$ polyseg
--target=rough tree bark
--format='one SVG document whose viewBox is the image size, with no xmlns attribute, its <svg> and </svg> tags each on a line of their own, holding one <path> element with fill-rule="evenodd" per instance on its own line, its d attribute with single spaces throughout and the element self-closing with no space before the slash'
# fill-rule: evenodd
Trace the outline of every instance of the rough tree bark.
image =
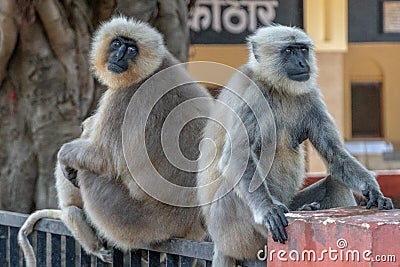
<svg viewBox="0 0 400 267">
<path fill-rule="evenodd" d="M 166 44 L 179 59 L 186 61 L 188 53 L 188 43 L 187 12 L 185 0 L 138 0 L 134 1 L 122 0 L 0 0 L 0 209 L 23 212 L 29 212 L 33 210 L 57 206 L 53 173 L 57 151 L 62 144 L 74 138 L 80 134 L 79 126 L 81 121 L 90 114 L 97 102 L 101 89 L 90 74 L 87 59 L 91 35 L 101 21 L 109 18 L 116 12 L 148 21 L 166 35 Z"/>
<path fill-rule="evenodd" d="M 187 26 L 188 14 L 187 6 L 188 2 L 184 0 L 155 0 L 135 1 L 117 0 L 117 12 L 146 21 L 163 33 L 165 37 L 165 42 L 169 50 L 181 61 L 187 61 L 189 46 L 189 30 Z"/>
</svg>

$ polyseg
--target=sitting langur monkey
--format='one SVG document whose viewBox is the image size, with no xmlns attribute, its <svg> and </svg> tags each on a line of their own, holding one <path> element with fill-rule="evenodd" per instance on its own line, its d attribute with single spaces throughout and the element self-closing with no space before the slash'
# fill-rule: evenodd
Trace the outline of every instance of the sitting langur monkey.
<svg viewBox="0 0 400 267">
<path fill-rule="evenodd" d="M 377 183 L 373 176 L 345 150 L 336 126 L 323 101 L 316 81 L 317 67 L 312 41 L 302 30 L 283 26 L 271 26 L 258 29 L 248 40 L 250 55 L 249 62 L 240 69 L 260 88 L 265 99 L 254 97 L 250 88 L 251 82 L 240 78 L 238 74 L 234 75 L 218 98 L 236 111 L 247 131 L 249 148 L 244 146 L 242 150 L 250 149 L 248 163 L 239 182 L 234 186 L 233 177 L 225 174 L 225 158 L 229 158 L 233 167 L 240 164 L 240 158 L 233 152 L 229 156 L 229 144 L 241 142 L 240 137 L 236 131 L 234 120 L 218 109 L 214 109 L 210 116 L 228 127 L 225 131 L 219 124 L 209 121 L 204 129 L 204 139 L 214 140 L 214 146 L 204 146 L 200 148 L 202 156 L 199 169 L 206 168 L 198 174 L 198 182 L 200 186 L 213 184 L 212 190 L 199 191 L 199 202 L 204 203 L 212 203 L 203 207 L 203 211 L 210 236 L 215 244 L 213 266 L 218 267 L 234 266 L 234 259 L 255 259 L 258 251 L 267 243 L 267 233 L 270 232 L 274 241 L 284 242 L 288 238 L 285 227 L 289 224 L 284 214 L 290 210 L 296 210 L 306 205 L 305 209 L 324 208 L 356 205 L 352 192 L 361 193 L 368 199 L 367 209 L 374 205 L 381 209 L 392 209 L 393 205 L 390 199 L 383 196 Z M 299 192 L 305 177 L 304 155 L 302 143 L 308 139 L 325 160 L 330 174 L 327 178 L 310 188 Z M 269 139 L 268 133 L 261 132 L 258 123 L 269 123 L 270 120 L 276 126 L 276 147 L 270 170 L 263 172 L 257 172 L 256 167 L 259 163 L 261 141 Z M 257 108 L 266 100 L 273 114 L 272 119 L 266 114 L 256 119 L 252 112 L 242 99 L 246 101 L 249 106 Z M 252 177 L 260 176 L 265 173 L 265 180 L 257 189 L 250 192 L 249 187 Z M 238 88 L 244 98 L 238 98 L 228 88 Z M 230 192 L 227 188 L 234 188 Z"/>
<path fill-rule="evenodd" d="M 67 178 L 75 179 L 77 173 L 73 171 L 64 174 L 59 162 L 57 162 L 55 173 L 57 195 L 58 199 L 58 203 L 60 210 L 54 209 L 49 209 L 39 210 L 30 215 L 21 228 L 18 234 L 18 242 L 24 254 L 25 260 L 28 267 L 36 266 L 36 258 L 32 247 L 27 237 L 33 230 L 34 225 L 42 218 L 46 218 L 61 219 L 70 231 L 74 237 L 81 245 L 84 250 L 88 253 L 96 256 L 106 262 L 111 262 L 112 258 L 111 251 L 105 249 L 102 245 L 103 242 L 97 237 L 95 232 L 86 220 L 85 216 L 82 209 L 83 207 L 82 198 L 79 189 L 72 184 Z M 94 121 L 94 117 L 88 117 L 82 124 L 82 133 L 80 138 L 88 138 Z"/>
<path fill-rule="evenodd" d="M 129 112 L 128 106 L 135 93 L 141 90 L 140 86 L 157 73 L 178 63 L 164 46 L 162 35 L 145 23 L 120 17 L 103 24 L 95 34 L 91 51 L 91 63 L 95 76 L 108 87 L 99 104 L 93 128 L 88 139 L 77 139 L 63 145 L 58 154 L 58 159 L 62 165 L 79 171 L 77 179 L 82 196 L 85 214 L 102 237 L 110 244 L 124 250 L 136 249 L 140 246 L 166 240 L 172 237 L 179 237 L 197 240 L 201 240 L 204 230 L 199 207 L 185 207 L 169 205 L 160 201 L 145 193 L 130 173 L 124 155 L 124 150 L 129 149 L 135 150 L 140 144 L 141 139 L 146 141 L 147 154 L 137 153 L 131 161 L 137 164 L 135 171 L 145 167 L 139 163 L 148 156 L 157 172 L 170 182 L 181 186 L 192 187 L 196 186 L 196 173 L 181 170 L 170 163 L 164 153 L 161 141 L 161 131 L 170 111 L 184 102 L 198 97 L 212 99 L 207 90 L 192 80 L 183 67 L 176 76 L 161 78 L 153 82 L 160 85 L 169 84 L 181 75 L 192 82 L 180 86 L 163 95 L 155 104 L 147 118 L 143 117 L 146 113 L 146 103 L 139 103 L 137 113 Z M 199 155 L 198 145 L 201 137 L 201 130 L 204 126 L 204 120 L 194 119 L 184 126 L 179 136 L 179 142 L 182 154 L 194 161 Z M 123 145 L 123 123 L 137 119 L 146 121 L 146 130 L 142 129 L 138 126 L 129 128 L 128 143 Z M 192 108 L 207 114 L 209 107 L 205 105 L 197 105 Z M 197 203 L 196 191 L 187 202 Z M 140 170 L 146 181 L 153 177 L 146 177 L 146 170 Z M 151 98 L 152 91 L 150 89 L 144 102 Z M 179 198 L 183 196 L 177 194 L 172 197 Z"/>
</svg>

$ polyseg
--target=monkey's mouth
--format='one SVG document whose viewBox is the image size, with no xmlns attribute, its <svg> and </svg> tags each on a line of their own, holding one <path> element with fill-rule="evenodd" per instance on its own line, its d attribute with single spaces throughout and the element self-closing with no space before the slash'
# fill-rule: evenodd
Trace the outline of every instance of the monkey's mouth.
<svg viewBox="0 0 400 267">
<path fill-rule="evenodd" d="M 303 72 L 301 73 L 294 73 L 290 75 L 290 79 L 295 80 L 293 81 L 303 82 L 309 80 L 310 76 L 310 73 L 308 72 Z"/>
<path fill-rule="evenodd" d="M 127 66 L 121 66 L 115 63 L 109 63 L 107 67 L 108 70 L 117 74 L 120 74 L 126 71 L 127 70 Z"/>
</svg>

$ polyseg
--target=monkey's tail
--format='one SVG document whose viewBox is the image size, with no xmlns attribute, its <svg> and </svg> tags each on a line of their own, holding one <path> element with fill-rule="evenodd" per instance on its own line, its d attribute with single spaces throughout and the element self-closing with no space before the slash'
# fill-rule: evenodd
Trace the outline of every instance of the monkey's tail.
<svg viewBox="0 0 400 267">
<path fill-rule="evenodd" d="M 40 219 L 44 218 L 61 219 L 61 210 L 53 209 L 44 209 L 36 211 L 29 216 L 21 228 L 18 233 L 18 243 L 22 250 L 25 258 L 26 266 L 29 267 L 36 267 L 36 259 L 33 248 L 28 239 L 28 235 L 32 233 L 34 226 Z"/>
</svg>

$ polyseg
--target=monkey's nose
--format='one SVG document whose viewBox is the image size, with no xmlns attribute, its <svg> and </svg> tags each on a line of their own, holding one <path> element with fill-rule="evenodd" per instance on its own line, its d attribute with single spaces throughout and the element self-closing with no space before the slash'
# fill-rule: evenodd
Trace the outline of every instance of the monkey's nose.
<svg viewBox="0 0 400 267">
<path fill-rule="evenodd" d="M 126 49 L 126 46 L 124 45 L 122 45 L 118 50 L 116 54 L 116 58 L 118 62 L 119 61 L 124 57 Z"/>
</svg>

